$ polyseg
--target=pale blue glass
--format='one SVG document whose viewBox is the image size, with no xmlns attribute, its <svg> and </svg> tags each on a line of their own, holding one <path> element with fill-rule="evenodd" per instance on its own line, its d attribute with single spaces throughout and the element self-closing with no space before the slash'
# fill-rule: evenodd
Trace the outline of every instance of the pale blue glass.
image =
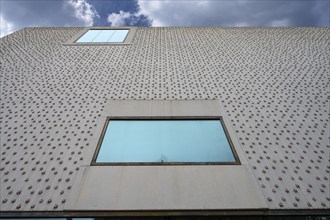
<svg viewBox="0 0 330 220">
<path fill-rule="evenodd" d="M 110 120 L 105 133 L 104 137 L 96 162 L 234 162 L 236 161 L 222 126 L 220 120 Z"/>
<path fill-rule="evenodd" d="M 119 43 L 124 42 L 125 39 L 129 31 L 130 30 L 89 30 L 79 39 L 75 42 L 84 43 L 88 42 L 89 43 L 94 42 L 103 43 L 101 42 Z"/>
<path fill-rule="evenodd" d="M 112 36 L 108 42 L 119 43 L 124 42 L 124 41 L 129 30 L 116 30 L 114 34 Z"/>
<path fill-rule="evenodd" d="M 94 220 L 94 218 L 89 218 L 84 217 L 80 218 L 72 218 L 72 220 Z"/>
<path fill-rule="evenodd" d="M 86 42 L 90 43 L 91 42 L 101 33 L 101 30 L 90 30 L 86 32 L 81 38 L 76 41 L 77 42 Z"/>
<path fill-rule="evenodd" d="M 108 42 L 110 38 L 111 38 L 115 31 L 116 30 L 102 30 L 100 34 L 98 35 L 97 36 L 93 41 L 94 42 Z"/>
</svg>

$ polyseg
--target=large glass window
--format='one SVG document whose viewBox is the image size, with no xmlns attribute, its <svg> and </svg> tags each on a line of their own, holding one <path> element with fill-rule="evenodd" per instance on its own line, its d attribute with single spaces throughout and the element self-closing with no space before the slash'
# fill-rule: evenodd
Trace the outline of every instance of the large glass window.
<svg viewBox="0 0 330 220">
<path fill-rule="evenodd" d="M 104 135 L 95 158 L 95 163 L 154 163 L 158 164 L 173 163 L 238 163 L 237 158 L 234 153 L 226 132 L 220 119 L 179 119 L 175 120 L 171 119 L 133 120 L 114 120 L 110 119 L 107 124 L 104 131 Z"/>
<path fill-rule="evenodd" d="M 84 35 L 79 38 L 76 42 L 81 43 L 120 43 L 124 42 L 129 30 L 119 29 L 121 30 L 115 30 L 111 29 L 113 30 L 88 30 Z"/>
</svg>

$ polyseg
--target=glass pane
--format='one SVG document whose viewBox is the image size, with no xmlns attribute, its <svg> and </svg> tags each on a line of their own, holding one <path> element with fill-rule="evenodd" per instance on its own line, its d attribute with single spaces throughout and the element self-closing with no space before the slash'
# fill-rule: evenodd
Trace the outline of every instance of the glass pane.
<svg viewBox="0 0 330 220">
<path fill-rule="evenodd" d="M 115 31 L 113 30 L 102 30 L 100 34 L 92 41 L 95 42 L 108 42 L 108 41 L 111 37 Z"/>
<path fill-rule="evenodd" d="M 235 159 L 221 124 L 219 120 L 110 120 L 97 158 L 96 162 L 235 162 Z"/>
<path fill-rule="evenodd" d="M 95 39 L 98 34 L 100 34 L 101 30 L 90 30 L 88 31 L 78 40 L 75 42 L 91 42 Z"/>
<path fill-rule="evenodd" d="M 129 30 L 116 30 L 115 32 L 109 41 L 110 42 L 124 42 L 124 41 Z"/>
</svg>

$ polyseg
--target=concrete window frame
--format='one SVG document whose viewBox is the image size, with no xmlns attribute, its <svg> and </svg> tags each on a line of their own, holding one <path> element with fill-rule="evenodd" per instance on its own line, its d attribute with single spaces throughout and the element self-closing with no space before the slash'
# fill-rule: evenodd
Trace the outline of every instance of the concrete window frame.
<svg viewBox="0 0 330 220">
<path fill-rule="evenodd" d="M 95 122 L 93 139 L 87 149 L 89 155 L 81 169 L 80 175 L 75 181 L 76 189 L 73 193 L 72 198 L 66 205 L 66 210 L 79 212 L 87 210 L 96 214 L 108 210 L 114 212 L 141 210 L 146 210 L 149 214 L 155 212 L 190 213 L 197 210 L 203 210 L 207 212 L 211 210 L 230 210 L 237 206 L 242 210 L 262 210 L 269 208 L 256 180 L 251 174 L 252 172 L 242 148 L 235 134 L 234 128 L 220 100 L 114 100 L 108 99 Z M 195 118 L 222 117 L 240 161 L 240 165 L 207 165 L 201 164 L 197 165 L 160 165 L 156 166 L 146 165 L 130 165 L 126 164 L 114 166 L 113 165 L 97 166 L 91 164 L 107 118 L 128 118 L 175 118 L 182 117 Z M 240 196 L 233 196 L 233 190 Z"/>
<path fill-rule="evenodd" d="M 79 177 L 77 177 L 74 184 L 78 185 L 73 193 L 72 198 L 66 205 L 66 210 L 79 212 L 87 210 L 94 213 L 108 211 L 117 212 L 143 210 L 147 213 L 164 211 L 174 213 L 189 213 L 201 210 L 207 211 L 224 210 L 233 210 L 233 206 L 242 210 L 263 210 L 268 207 L 256 180 L 253 175 L 242 148 L 235 134 L 235 130 L 220 100 L 117 100 L 108 99 L 95 122 L 93 140 L 89 143 L 88 156 L 84 161 L 84 166 L 81 167 Z M 107 118 L 177 118 L 181 117 L 194 118 L 222 117 L 239 158 L 241 164 L 215 165 L 206 165 L 202 164 L 190 165 L 162 165 L 157 166 L 149 165 L 116 165 L 95 166 L 91 164 Z M 233 192 L 238 196 L 233 196 Z"/>
<path fill-rule="evenodd" d="M 131 45 L 137 29 L 136 27 L 87 27 L 80 31 L 66 42 L 62 45 L 67 46 L 116 46 L 114 45 L 120 46 L 127 45 Z M 90 30 L 128 30 L 128 32 L 124 42 L 75 42 L 78 40 L 86 33 Z"/>
</svg>

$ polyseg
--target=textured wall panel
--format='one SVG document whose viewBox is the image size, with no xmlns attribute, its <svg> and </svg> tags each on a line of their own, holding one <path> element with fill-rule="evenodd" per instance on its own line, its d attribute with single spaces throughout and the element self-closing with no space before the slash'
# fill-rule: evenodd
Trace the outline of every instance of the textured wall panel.
<svg viewBox="0 0 330 220">
<path fill-rule="evenodd" d="M 1 147 L 1 200 L 1 211 L 62 210 L 69 197 L 82 164 L 88 164 L 95 147 L 92 140 L 99 137 L 93 136 L 107 99 L 219 99 L 231 122 L 250 166 L 270 207 L 274 209 L 317 209 L 330 208 L 329 187 L 330 124 L 329 120 L 330 70 L 329 28 L 138 28 L 131 45 L 111 46 L 64 46 L 66 42 L 83 28 L 27 28 L 1 39 L 1 104 L 0 109 Z"/>
</svg>

